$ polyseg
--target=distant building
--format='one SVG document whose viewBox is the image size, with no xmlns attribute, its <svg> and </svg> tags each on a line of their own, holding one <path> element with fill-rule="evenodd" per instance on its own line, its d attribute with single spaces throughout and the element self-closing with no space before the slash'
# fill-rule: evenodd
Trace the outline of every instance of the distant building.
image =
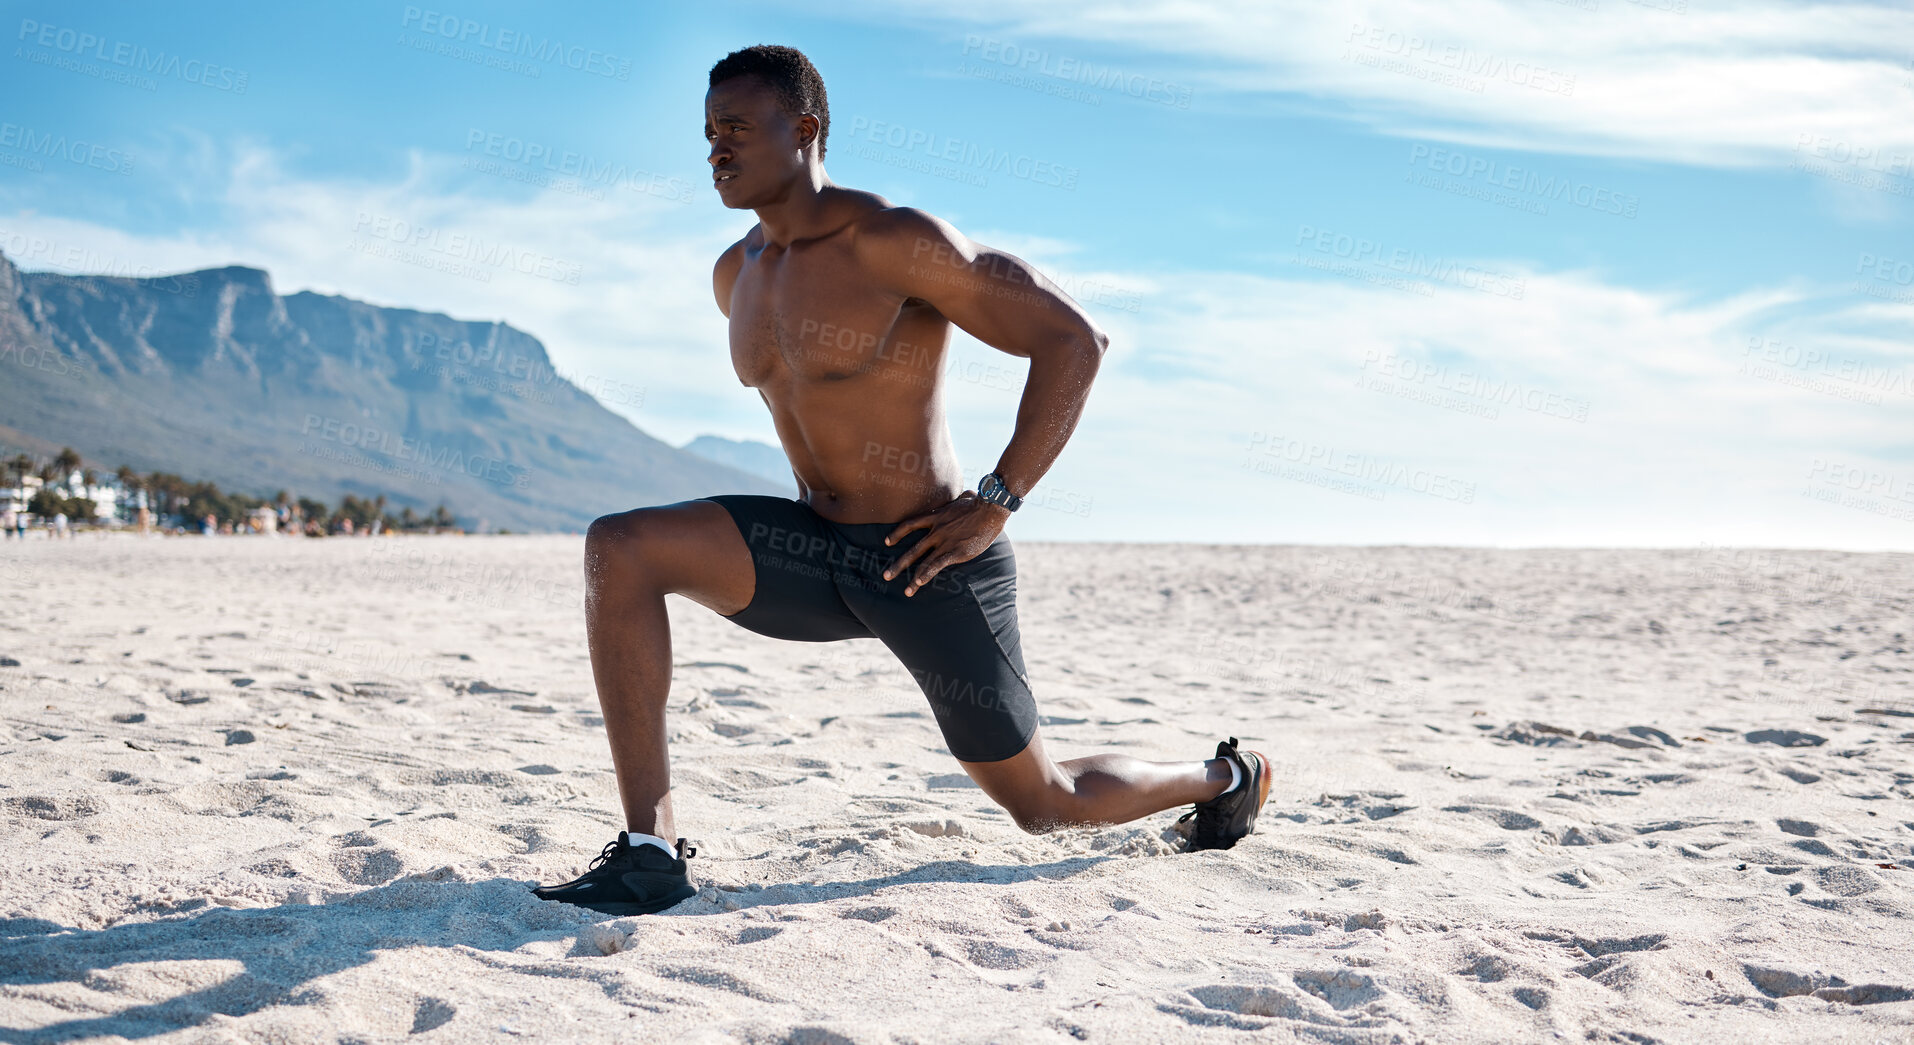
<svg viewBox="0 0 1914 1045">
<path fill-rule="evenodd" d="M 74 471 L 62 482 L 57 480 L 50 484 L 37 475 L 24 475 L 8 486 L 0 489 L 0 514 L 9 509 L 33 522 L 42 521 L 28 509 L 34 498 L 46 488 L 67 498 L 83 498 L 93 502 L 95 509 L 94 521 L 117 525 L 120 521 L 118 512 L 126 493 L 116 479 L 99 479 L 88 485 L 84 471 Z M 75 517 L 74 522 L 84 521 Z"/>
<path fill-rule="evenodd" d="M 17 482 L 0 493 L 0 514 L 8 509 L 21 516 L 31 518 L 28 507 L 34 496 L 40 492 L 44 482 L 37 476 L 27 475 L 19 478 Z"/>
<path fill-rule="evenodd" d="M 63 491 L 67 497 L 91 499 L 95 507 L 95 519 L 110 522 L 118 522 L 118 506 L 124 492 L 116 478 L 98 479 L 92 484 L 86 483 L 84 471 L 75 471 L 68 476 Z"/>
</svg>

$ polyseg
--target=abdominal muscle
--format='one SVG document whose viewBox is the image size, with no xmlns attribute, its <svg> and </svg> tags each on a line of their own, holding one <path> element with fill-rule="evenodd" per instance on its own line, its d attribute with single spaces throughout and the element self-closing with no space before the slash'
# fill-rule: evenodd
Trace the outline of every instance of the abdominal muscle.
<svg viewBox="0 0 1914 1045">
<path fill-rule="evenodd" d="M 876 398 L 881 394 L 869 375 L 837 382 L 829 390 L 812 387 L 798 397 L 774 396 L 767 388 L 765 397 L 799 486 L 799 498 L 825 519 L 845 524 L 892 522 L 947 504 L 966 489 L 944 419 L 931 402 L 891 392 L 888 400 Z M 802 398 L 801 406 L 779 401 L 788 398 Z"/>
</svg>

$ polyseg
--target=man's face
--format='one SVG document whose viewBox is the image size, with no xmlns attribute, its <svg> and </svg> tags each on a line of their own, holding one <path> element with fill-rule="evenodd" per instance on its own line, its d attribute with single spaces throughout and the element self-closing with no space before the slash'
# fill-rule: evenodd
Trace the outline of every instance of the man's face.
<svg viewBox="0 0 1914 1045">
<path fill-rule="evenodd" d="M 748 209 L 773 203 L 781 199 L 796 176 L 805 169 L 803 144 L 814 139 L 817 124 L 814 117 L 791 118 L 783 113 L 772 90 L 755 77 L 745 76 L 726 80 L 707 92 L 705 130 L 716 190 L 725 206 L 735 209 Z"/>
</svg>

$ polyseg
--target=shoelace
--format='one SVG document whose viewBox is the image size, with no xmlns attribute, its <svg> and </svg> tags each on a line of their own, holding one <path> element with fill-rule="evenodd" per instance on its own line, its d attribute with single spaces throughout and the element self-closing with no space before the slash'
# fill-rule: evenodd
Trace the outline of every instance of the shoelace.
<svg viewBox="0 0 1914 1045">
<path fill-rule="evenodd" d="M 1201 803 L 1178 819 L 1179 824 L 1195 818 L 1197 823 L 1192 833 L 1192 839 L 1207 839 L 1217 837 L 1221 832 L 1222 811 L 1208 803 Z"/>
<path fill-rule="evenodd" d="M 600 855 L 593 859 L 588 866 L 587 871 L 595 870 L 604 864 L 623 847 L 621 841 L 615 840 L 606 845 Z"/>
<path fill-rule="evenodd" d="M 619 839 L 615 839 L 606 845 L 599 855 L 592 860 L 588 866 L 587 871 L 595 870 L 607 862 L 622 849 L 626 848 Z M 696 847 L 687 845 L 684 839 L 679 839 L 677 858 L 683 860 L 695 856 L 697 852 Z"/>
</svg>

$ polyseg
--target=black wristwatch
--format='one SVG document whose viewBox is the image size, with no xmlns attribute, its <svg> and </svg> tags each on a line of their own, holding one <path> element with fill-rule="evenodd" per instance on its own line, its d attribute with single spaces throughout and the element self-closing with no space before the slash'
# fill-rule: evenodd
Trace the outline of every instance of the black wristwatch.
<svg viewBox="0 0 1914 1045">
<path fill-rule="evenodd" d="M 980 478 L 978 492 L 981 499 L 1005 507 L 1009 512 L 1014 512 L 1022 505 L 1023 498 L 1011 494 L 1001 477 L 993 471 Z"/>
</svg>

